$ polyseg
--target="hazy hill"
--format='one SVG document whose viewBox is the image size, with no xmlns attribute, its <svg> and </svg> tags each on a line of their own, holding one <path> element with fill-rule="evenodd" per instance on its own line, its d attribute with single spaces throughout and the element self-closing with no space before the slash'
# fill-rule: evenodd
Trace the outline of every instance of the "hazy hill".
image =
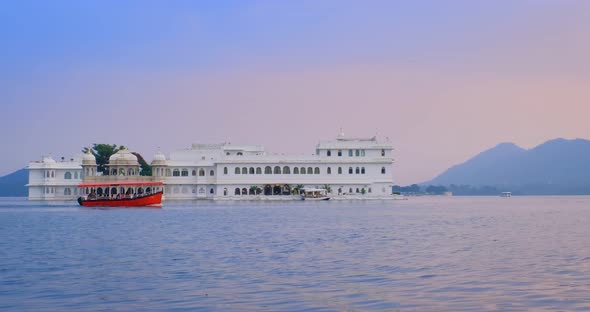
<svg viewBox="0 0 590 312">
<path fill-rule="evenodd" d="M 581 139 L 570 140 L 562 139 L 556 139 L 544 143 L 530 150 L 523 149 L 511 143 L 503 143 L 481 153 L 466 162 L 452 167 L 430 181 L 423 183 L 435 185 L 449 185 L 496 186 L 504 190 L 515 191 L 527 194 L 590 194 L 590 141 Z"/>
<path fill-rule="evenodd" d="M 26 186 L 25 186 L 28 182 L 28 169 L 24 168 L 2 177 L 0 177 L 0 196 L 5 197 L 9 196 L 13 197 L 28 196 L 28 191 Z"/>
</svg>

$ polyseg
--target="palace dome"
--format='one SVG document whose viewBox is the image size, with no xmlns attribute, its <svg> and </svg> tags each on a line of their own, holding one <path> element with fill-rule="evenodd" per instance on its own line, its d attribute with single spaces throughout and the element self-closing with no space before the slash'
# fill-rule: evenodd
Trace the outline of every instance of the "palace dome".
<svg viewBox="0 0 590 312">
<path fill-rule="evenodd" d="M 96 165 L 96 159 L 94 155 L 88 150 L 87 152 L 83 154 L 82 159 L 82 164 L 85 165 Z"/>
<path fill-rule="evenodd" d="M 158 151 L 153 157 L 152 165 L 153 164 L 163 164 L 166 160 L 166 156 L 160 151 Z"/>
<path fill-rule="evenodd" d="M 50 156 L 46 156 L 45 158 L 44 156 L 42 162 L 45 164 L 54 164 L 57 162 Z"/>
<path fill-rule="evenodd" d="M 130 150 L 125 149 L 121 149 L 116 153 L 109 157 L 109 164 L 110 166 L 117 165 L 138 165 L 138 158 L 129 151 Z"/>
</svg>

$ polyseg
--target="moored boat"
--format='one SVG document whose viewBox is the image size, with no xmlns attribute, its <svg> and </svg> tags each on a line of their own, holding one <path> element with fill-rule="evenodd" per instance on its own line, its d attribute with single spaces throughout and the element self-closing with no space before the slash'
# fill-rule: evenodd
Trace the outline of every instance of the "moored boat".
<svg viewBox="0 0 590 312">
<path fill-rule="evenodd" d="M 331 199 L 327 195 L 326 189 L 317 189 L 305 188 L 301 190 L 301 200 L 310 200 L 314 201 L 327 200 Z"/>
<path fill-rule="evenodd" d="M 79 184 L 78 187 L 85 189 L 86 196 L 79 197 L 77 201 L 81 206 L 90 207 L 161 207 L 163 191 L 155 191 L 156 186 L 162 186 L 163 182 L 141 181 L 122 181 L 120 182 L 86 183 Z"/>
</svg>

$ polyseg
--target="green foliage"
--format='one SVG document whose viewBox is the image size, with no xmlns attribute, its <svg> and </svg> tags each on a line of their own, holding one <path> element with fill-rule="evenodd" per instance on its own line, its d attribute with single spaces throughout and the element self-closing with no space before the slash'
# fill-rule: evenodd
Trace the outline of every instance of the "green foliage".
<svg viewBox="0 0 590 312">
<path fill-rule="evenodd" d="M 110 156 L 121 150 L 126 148 L 122 145 L 118 147 L 116 144 L 97 144 L 95 143 L 91 149 L 86 147 L 81 151 L 85 153 L 89 150 L 95 156 L 97 165 L 97 171 L 103 173 L 103 175 L 109 175 L 108 167 L 108 163 Z"/>
<path fill-rule="evenodd" d="M 444 186 L 437 186 L 429 185 L 426 189 L 426 193 L 430 194 L 439 195 L 443 194 L 449 190 Z"/>
<path fill-rule="evenodd" d="M 395 193 L 420 193 L 420 186 L 416 184 L 413 184 L 409 186 L 403 186 L 394 185 L 392 191 Z"/>
<path fill-rule="evenodd" d="M 327 193 L 331 193 L 332 191 L 332 189 L 330 185 L 326 184 L 323 186 Z"/>
<path fill-rule="evenodd" d="M 252 185 L 254 186 L 250 186 L 249 190 L 249 194 L 252 193 L 256 194 L 254 195 L 259 195 L 262 191 L 258 186 Z"/>
<path fill-rule="evenodd" d="M 139 153 L 133 152 L 131 153 L 136 156 L 140 165 L 141 169 L 140 174 L 142 176 L 151 176 L 152 174 L 152 166 L 148 164 L 145 160 Z"/>
<path fill-rule="evenodd" d="M 361 194 L 363 194 L 363 196 L 366 192 L 366 189 L 363 187 L 361 190 Z"/>
<path fill-rule="evenodd" d="M 304 185 L 300 184 L 297 185 L 292 188 L 292 194 L 296 195 L 300 194 L 302 190 L 304 187 Z"/>
</svg>

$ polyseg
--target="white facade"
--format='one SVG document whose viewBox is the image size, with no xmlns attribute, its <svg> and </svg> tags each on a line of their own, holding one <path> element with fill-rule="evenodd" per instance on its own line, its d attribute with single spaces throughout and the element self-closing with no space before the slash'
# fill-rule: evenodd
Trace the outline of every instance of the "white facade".
<svg viewBox="0 0 590 312">
<path fill-rule="evenodd" d="M 316 147 L 315 154 L 311 156 L 290 156 L 269 154 L 260 146 L 239 146 L 228 144 L 194 144 L 188 149 L 171 152 L 168 158 L 159 151 L 153 158 L 151 180 L 164 182 L 164 199 L 169 200 L 206 199 L 285 199 L 294 198 L 292 194 L 297 187 L 328 188 L 328 195 L 337 198 L 383 198 L 391 195 L 392 179 L 392 146 L 388 141 L 382 142 L 374 138 L 347 138 L 341 135 L 334 140 L 319 143 Z M 79 158 L 66 162 L 57 162 L 48 158 L 40 162 L 32 162 L 29 166 L 29 199 L 48 200 L 77 198 L 76 184 L 104 178 L 96 177 L 96 163 L 91 155 L 87 154 Z M 138 163 L 128 164 L 112 158 L 109 171 L 117 172 L 117 176 L 125 175 L 134 176 L 139 173 Z"/>
<path fill-rule="evenodd" d="M 69 160 L 56 161 L 50 156 L 46 156 L 40 161 L 36 161 L 30 162 L 28 167 L 29 171 L 29 183 L 27 184 L 29 193 L 28 200 L 71 200 L 78 197 L 78 192 L 77 185 L 81 183 L 83 179 L 82 162 L 82 156 L 77 156 Z"/>
<path fill-rule="evenodd" d="M 330 196 L 339 197 L 385 197 L 391 195 L 392 179 L 392 145 L 388 142 L 381 142 L 374 138 L 348 138 L 340 136 L 334 140 L 320 143 L 316 146 L 316 153 L 311 156 L 292 156 L 270 155 L 260 146 L 237 146 L 229 144 L 194 144 L 191 148 L 170 153 L 167 158 L 161 153 L 156 154 L 152 163 L 152 173 L 155 180 L 164 182 L 165 187 L 164 195 L 166 199 L 231 198 L 252 198 L 287 197 L 297 185 L 306 187 L 323 188 L 328 187 Z"/>
</svg>

